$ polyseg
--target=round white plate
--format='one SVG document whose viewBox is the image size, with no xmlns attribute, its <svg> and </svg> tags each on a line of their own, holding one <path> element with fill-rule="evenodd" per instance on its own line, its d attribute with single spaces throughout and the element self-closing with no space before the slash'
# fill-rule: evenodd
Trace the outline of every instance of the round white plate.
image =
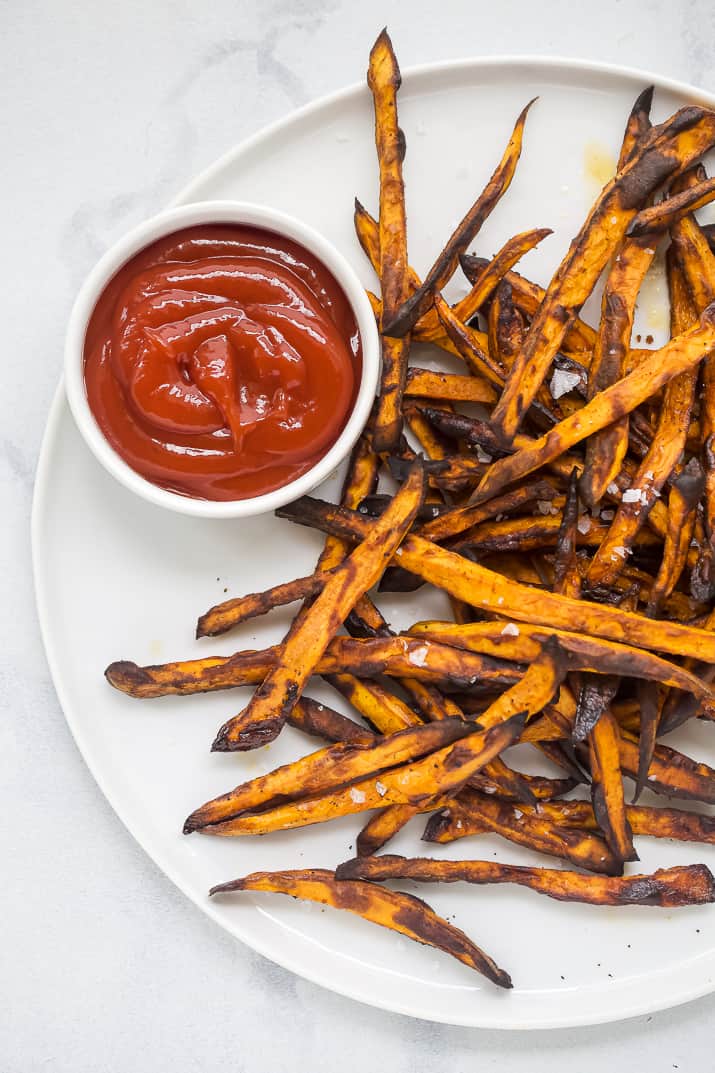
<svg viewBox="0 0 715 1073">
<path fill-rule="evenodd" d="M 50 414 L 37 477 L 33 529 L 37 600 L 47 654 L 57 691 L 75 739 L 100 787 L 126 826 L 177 886 L 238 939 L 291 970 L 336 991 L 387 1009 L 437 1021 L 473 1026 L 519 1028 L 569 1026 L 618 1019 L 679 1003 L 712 990 L 715 971 L 715 909 L 605 909 L 559 903 L 517 888 L 424 887 L 418 892 L 470 934 L 514 976 L 514 991 L 502 993 L 450 958 L 345 914 L 273 896 L 247 894 L 210 903 L 209 886 L 256 869 L 334 865 L 351 856 L 360 818 L 253 840 L 181 836 L 182 819 L 199 803 L 314 746 L 290 728 L 272 746 L 252 754 L 212 755 L 208 749 L 218 726 L 246 703 L 246 691 L 138 703 L 115 692 L 104 681 L 102 670 L 115 658 L 152 662 L 265 645 L 279 638 L 290 617 L 280 611 L 216 642 L 193 640 L 196 616 L 224 596 L 259 589 L 311 570 L 322 540 L 315 534 L 270 517 L 214 523 L 171 514 L 133 497 L 102 470 L 80 440 L 60 391 Z M 556 233 L 525 259 L 524 272 L 546 283 L 615 159 L 627 114 L 635 96 L 650 81 L 656 81 L 655 119 L 703 95 L 643 74 L 573 62 L 507 59 L 434 66 L 407 73 L 400 96 L 401 119 L 407 138 L 406 172 L 411 262 L 422 271 L 497 162 L 519 109 L 532 97 L 539 96 L 527 122 L 523 155 L 512 187 L 474 246 L 488 256 L 509 236 L 528 227 L 551 226 Z M 198 178 L 180 200 L 222 198 L 257 199 L 306 220 L 349 255 L 368 286 L 375 283 L 352 231 L 352 205 L 355 194 L 374 212 L 377 194 L 371 103 L 362 85 L 310 106 L 237 148 Z M 712 848 L 640 839 L 642 869 L 701 860 L 715 864 Z M 545 863 L 497 838 L 481 836 L 434 853 Z M 397 626 L 442 611 L 441 598 L 420 596 L 379 601 Z M 657 282 L 641 301 L 640 328 L 659 339 L 665 327 L 664 292 Z M 415 821 L 395 842 L 395 852 L 432 852 L 419 839 L 423 823 Z M 712 756 L 709 727 L 697 726 L 681 737 L 701 757 Z M 340 705 L 324 685 L 308 690 Z M 322 494 L 336 494 L 336 479 Z"/>
</svg>

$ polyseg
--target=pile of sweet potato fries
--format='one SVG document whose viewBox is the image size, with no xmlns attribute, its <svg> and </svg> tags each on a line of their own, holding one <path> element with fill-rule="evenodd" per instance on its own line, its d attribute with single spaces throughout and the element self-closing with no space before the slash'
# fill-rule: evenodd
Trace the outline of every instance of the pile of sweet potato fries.
<svg viewBox="0 0 715 1073">
<path fill-rule="evenodd" d="M 715 112 L 688 106 L 656 126 L 649 121 L 652 91 L 642 92 L 628 118 L 617 168 L 545 290 L 513 270 L 519 259 L 551 232 L 541 228 L 514 236 L 489 260 L 466 252 L 508 189 L 518 163 L 529 105 L 521 112 L 496 171 L 421 280 L 409 263 L 403 175 L 405 140 L 398 123 L 399 68 L 386 31 L 370 53 L 368 84 L 374 100 L 380 195 L 377 218 L 356 201 L 355 230 L 381 284 L 372 301 L 382 338 L 382 379 L 373 415 L 352 455 L 339 506 L 305 497 L 277 514 L 328 534 L 313 574 L 215 606 L 199 618 L 197 636 L 217 636 L 280 605 L 302 602 L 285 639 L 273 648 L 149 667 L 117 661 L 105 672 L 112 686 L 139 699 L 256 685 L 250 704 L 219 729 L 213 750 L 249 750 L 273 741 L 287 722 L 327 745 L 200 806 L 186 819 L 184 831 L 224 836 L 255 835 L 367 813 L 354 858 L 335 869 L 253 873 L 211 891 L 274 891 L 342 908 L 449 953 L 505 988 L 511 977 L 465 935 L 417 898 L 379 885 L 384 880 L 519 884 L 555 898 L 604 905 L 682 906 L 715 901 L 715 879 L 703 863 L 623 876 L 625 863 L 637 860 L 634 835 L 715 843 L 715 818 L 692 810 L 636 803 L 644 787 L 663 797 L 715 804 L 715 770 L 661 742 L 688 719 L 715 720 L 715 261 L 711 235 L 692 214 L 715 196 L 699 160 L 715 143 Z M 567 869 L 523 867 L 482 860 L 410 859 L 377 853 L 417 813 L 428 814 L 424 840 L 445 843 L 489 832 L 566 863 Z M 663 246 L 671 309 L 671 341 L 656 351 L 631 345 L 636 301 L 659 246 Z M 378 585 L 383 592 L 435 586 L 450 595 L 453 621 L 418 621 L 408 632 L 394 633 L 371 594 Z M 525 775 L 509 767 L 502 754 L 515 743 L 527 743 L 563 770 L 561 777 Z M 464 363 L 461 375 L 407 366 L 412 341 L 428 342 Z M 303 692 L 314 675 L 324 677 L 360 715 L 361 723 L 312 700 Z M 580 309 L 603 274 L 603 298 L 597 330 L 580 319 Z M 442 297 L 443 288 L 461 267 L 472 289 L 453 306 Z M 481 418 L 458 411 L 458 403 L 480 404 Z M 566 797 L 579 786 L 590 796 Z"/>
</svg>

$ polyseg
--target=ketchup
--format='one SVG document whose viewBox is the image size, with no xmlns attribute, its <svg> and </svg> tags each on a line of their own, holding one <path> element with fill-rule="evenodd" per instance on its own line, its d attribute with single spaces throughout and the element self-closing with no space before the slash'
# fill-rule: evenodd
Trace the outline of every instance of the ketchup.
<svg viewBox="0 0 715 1073">
<path fill-rule="evenodd" d="M 246 499 L 279 488 L 308 470 L 329 450 L 345 426 L 356 397 L 361 371 L 361 349 L 356 320 L 343 291 L 325 266 L 299 244 L 262 229 L 232 225 L 210 225 L 181 230 L 148 246 L 121 268 L 98 299 L 86 332 L 84 373 L 89 405 L 108 442 L 134 470 L 157 485 L 186 496 L 211 500 Z"/>
</svg>

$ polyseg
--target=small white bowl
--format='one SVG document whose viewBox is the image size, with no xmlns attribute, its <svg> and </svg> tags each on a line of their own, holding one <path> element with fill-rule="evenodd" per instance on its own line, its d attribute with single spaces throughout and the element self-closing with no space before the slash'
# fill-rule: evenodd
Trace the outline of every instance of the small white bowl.
<svg viewBox="0 0 715 1073">
<path fill-rule="evenodd" d="M 274 209 L 246 202 L 215 201 L 189 204 L 164 211 L 131 230 L 102 257 L 84 282 L 71 312 L 66 336 L 64 368 L 67 398 L 78 429 L 92 452 L 108 472 L 127 488 L 148 501 L 179 513 L 208 518 L 239 518 L 270 512 L 309 492 L 326 479 L 351 450 L 367 421 L 376 392 L 380 365 L 380 343 L 374 315 L 364 288 L 349 263 L 335 247 L 311 227 Z M 327 267 L 343 290 L 356 318 L 362 346 L 362 374 L 356 398 L 346 425 L 335 443 L 313 467 L 291 482 L 266 494 L 241 500 L 213 501 L 184 496 L 164 489 L 147 480 L 128 465 L 107 441 L 89 406 L 84 377 L 84 348 L 87 325 L 99 298 L 114 275 L 135 254 L 158 239 L 185 228 L 215 223 L 241 224 L 262 228 L 300 243 Z"/>
</svg>

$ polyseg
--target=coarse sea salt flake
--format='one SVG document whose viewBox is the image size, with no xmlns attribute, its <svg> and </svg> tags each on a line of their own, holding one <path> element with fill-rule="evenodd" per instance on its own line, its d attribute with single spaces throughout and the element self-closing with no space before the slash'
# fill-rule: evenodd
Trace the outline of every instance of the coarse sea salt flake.
<svg viewBox="0 0 715 1073">
<path fill-rule="evenodd" d="M 502 635 L 507 636 L 511 636 L 515 637 L 519 636 L 520 632 L 519 628 L 513 623 L 509 623 L 504 626 L 501 632 Z"/>
<path fill-rule="evenodd" d="M 641 494 L 639 489 L 635 488 L 628 488 L 623 492 L 622 501 L 624 503 L 633 503 L 641 501 Z"/>
<path fill-rule="evenodd" d="M 618 493 L 619 489 L 617 484 L 615 482 L 611 482 L 607 487 L 607 490 L 610 495 L 614 495 Z"/>
<path fill-rule="evenodd" d="M 353 802 L 357 804 L 364 803 L 366 799 L 366 796 L 364 792 L 353 787 L 350 790 L 350 797 Z"/>
<path fill-rule="evenodd" d="M 551 508 L 551 501 L 547 500 L 538 500 L 537 503 L 537 507 L 539 511 L 542 515 L 546 515 L 550 514 Z"/>
<path fill-rule="evenodd" d="M 422 667 L 425 665 L 427 655 L 430 647 L 426 644 L 410 650 L 408 657 L 409 662 L 415 666 Z"/>
<path fill-rule="evenodd" d="M 623 546 L 614 546 L 613 550 L 615 554 L 619 556 L 624 559 L 626 558 L 627 554 L 629 554 L 629 550 Z"/>
<path fill-rule="evenodd" d="M 479 462 L 484 463 L 492 463 L 492 456 L 485 451 L 480 445 L 476 445 L 476 455 Z"/>
<path fill-rule="evenodd" d="M 387 791 L 387 788 L 385 784 L 378 780 L 375 784 L 375 788 L 377 792 L 381 797 L 384 796 Z"/>
<path fill-rule="evenodd" d="M 601 512 L 601 518 L 607 522 L 612 520 L 615 516 L 615 511 L 610 509 L 606 509 Z"/>
<path fill-rule="evenodd" d="M 580 533 L 584 534 L 588 533 L 591 527 L 591 522 L 587 515 L 583 515 L 579 517 L 577 524 L 577 528 Z"/>
<path fill-rule="evenodd" d="M 557 369 L 553 375 L 550 386 L 551 395 L 556 400 L 576 387 L 580 381 L 580 374 L 566 370 Z"/>
<path fill-rule="evenodd" d="M 399 557 L 402 556 L 403 552 L 403 548 L 397 548 L 395 552 L 395 555 Z"/>
</svg>

